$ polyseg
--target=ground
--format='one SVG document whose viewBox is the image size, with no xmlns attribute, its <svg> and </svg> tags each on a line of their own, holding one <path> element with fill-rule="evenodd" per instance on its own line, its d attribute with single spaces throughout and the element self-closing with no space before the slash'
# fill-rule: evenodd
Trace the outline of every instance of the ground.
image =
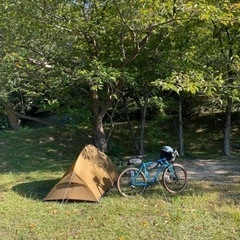
<svg viewBox="0 0 240 240">
<path fill-rule="evenodd" d="M 232 183 L 239 182 L 240 184 L 240 165 L 239 161 L 224 160 L 222 161 L 210 159 L 211 160 L 197 160 L 187 161 L 183 163 L 183 166 L 187 169 L 189 178 L 190 179 L 204 180 L 217 182 L 218 181 L 223 180 L 226 182 Z"/>
</svg>

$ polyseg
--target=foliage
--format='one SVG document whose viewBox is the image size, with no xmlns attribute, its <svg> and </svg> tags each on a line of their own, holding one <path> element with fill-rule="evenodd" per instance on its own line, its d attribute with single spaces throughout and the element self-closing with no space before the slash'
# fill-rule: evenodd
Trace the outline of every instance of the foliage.
<svg viewBox="0 0 240 240">
<path fill-rule="evenodd" d="M 4 115 L 0 115 L 0 131 L 10 130 L 9 122 L 8 121 L 7 117 Z"/>
<path fill-rule="evenodd" d="M 104 121 L 110 110 L 121 115 L 121 110 L 114 108 L 114 104 L 121 99 L 122 94 L 130 90 L 131 95 L 140 100 L 137 110 L 143 106 L 144 97 L 148 96 L 152 109 L 161 112 L 165 104 L 161 102 L 168 93 L 161 91 L 164 89 L 187 95 L 198 94 L 210 96 L 214 102 L 223 102 L 223 107 L 229 96 L 234 102 L 239 100 L 239 13 L 240 9 L 238 1 L 228 0 L 219 2 L 215 0 L 183 1 L 132 0 L 127 4 L 124 0 L 114 1 L 53 1 L 19 1 L 15 3 L 9 0 L 5 0 L 0 3 L 1 16 L 0 27 L 1 31 L 0 40 L 1 49 L 0 54 L 1 91 L 0 96 L 1 103 L 8 104 L 17 110 L 23 113 L 30 111 L 45 111 L 70 115 L 80 122 L 94 123 L 93 132 L 104 142 L 105 138 L 104 125 L 99 119 Z"/>
</svg>

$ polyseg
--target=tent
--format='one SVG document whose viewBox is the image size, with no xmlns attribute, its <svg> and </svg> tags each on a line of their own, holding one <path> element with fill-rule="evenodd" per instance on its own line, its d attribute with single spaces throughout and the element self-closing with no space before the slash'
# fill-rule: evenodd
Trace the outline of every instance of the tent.
<svg viewBox="0 0 240 240">
<path fill-rule="evenodd" d="M 115 169 L 114 165 L 108 157 L 102 152 L 92 145 L 87 145 L 80 153 L 76 161 L 72 165 L 66 172 L 61 179 L 52 189 L 47 195 L 44 200 L 46 201 L 53 200 L 57 201 L 59 200 L 66 201 L 70 200 L 75 201 L 85 201 L 98 202 L 103 194 L 111 188 L 117 180 L 118 175 Z"/>
</svg>

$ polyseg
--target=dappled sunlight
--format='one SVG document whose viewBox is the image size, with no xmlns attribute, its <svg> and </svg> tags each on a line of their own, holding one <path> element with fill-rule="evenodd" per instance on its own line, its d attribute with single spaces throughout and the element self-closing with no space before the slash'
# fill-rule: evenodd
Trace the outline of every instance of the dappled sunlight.
<svg viewBox="0 0 240 240">
<path fill-rule="evenodd" d="M 179 158 L 178 162 L 188 169 L 189 179 L 187 187 L 181 194 L 174 195 L 167 192 L 162 185 L 147 189 L 142 195 L 131 198 L 121 197 L 115 186 L 106 193 L 98 204 L 73 203 L 64 205 L 53 202 L 43 202 L 43 199 L 78 156 L 84 143 L 77 134 L 66 133 L 46 128 L 35 131 L 20 131 L 7 134 L 3 132 L 0 145 L 1 151 L 0 160 L 0 198 L 2 206 L 0 212 L 3 219 L 0 224 L 1 228 L 0 235 L 8 236 L 8 233 L 15 234 L 22 228 L 28 232 L 44 232 L 49 226 L 51 232 L 56 229 L 63 228 L 70 223 L 71 228 L 75 230 L 81 228 L 81 230 L 94 229 L 105 226 L 103 237 L 110 227 L 116 229 L 131 229 L 135 232 L 134 236 L 139 236 L 139 225 L 143 229 L 141 235 L 147 231 L 148 240 L 150 233 L 160 229 L 164 229 L 160 234 L 164 236 L 165 228 L 167 232 L 178 231 L 180 226 L 186 234 L 196 237 L 199 233 L 209 236 L 209 231 L 219 236 L 214 226 L 221 221 L 221 226 L 229 237 L 229 231 L 236 231 L 240 228 L 238 222 L 239 214 L 237 210 L 240 202 L 239 185 L 239 158 L 229 160 L 218 156 L 218 162 L 211 156 L 218 142 L 219 133 L 201 132 L 197 133 L 193 132 L 186 137 L 191 145 L 186 145 L 188 150 L 196 149 L 192 153 L 195 157 L 195 161 L 188 158 Z M 127 166 L 126 156 L 132 156 L 132 150 L 130 142 L 126 137 L 126 131 L 118 129 L 120 136 L 115 137 L 116 142 L 111 142 L 110 146 L 114 161 L 118 166 L 120 172 Z M 148 150 L 152 159 L 159 155 L 159 146 L 166 142 L 173 142 L 172 136 L 158 131 L 152 145 L 152 138 L 148 137 Z M 211 134 L 213 140 L 209 142 L 203 137 Z M 102 183 L 95 177 L 95 181 L 101 188 Z M 232 163 L 233 169 L 228 168 L 227 163 Z M 205 152 L 205 159 L 198 157 Z M 18 218 L 19 213 L 25 217 Z M 193 130 L 189 126 L 189 131 Z M 104 222 L 101 221 L 104 216 Z"/>
<path fill-rule="evenodd" d="M 185 192 L 185 196 L 189 195 L 190 196 L 200 196 L 204 197 L 205 196 L 209 201 L 213 198 L 217 199 L 212 201 L 219 206 L 224 206 L 228 204 L 239 205 L 240 205 L 240 200 L 239 183 L 228 183 L 222 182 L 202 181 L 190 180 L 189 182 L 188 191 Z"/>
<path fill-rule="evenodd" d="M 202 128 L 198 128 L 197 130 L 196 128 L 196 133 L 203 133 L 207 131 L 207 130 Z"/>
<path fill-rule="evenodd" d="M 12 172 L 10 171 L 19 172 L 44 171 L 55 171 L 63 168 L 65 169 L 76 157 L 81 150 L 84 144 L 78 135 L 79 134 L 66 132 L 51 128 L 44 128 L 42 129 L 25 129 L 14 132 L 2 133 L 2 144 L 0 144 L 1 151 L 0 160 L 0 172 Z M 8 137 L 4 137 L 6 134 Z"/>
<path fill-rule="evenodd" d="M 210 159 L 206 160 L 201 159 L 199 160 L 185 161 L 185 165 L 188 171 L 189 179 L 215 181 L 217 182 L 222 180 L 225 182 L 234 182 L 239 181 L 240 171 L 240 165 L 238 161 L 223 161 Z"/>
</svg>

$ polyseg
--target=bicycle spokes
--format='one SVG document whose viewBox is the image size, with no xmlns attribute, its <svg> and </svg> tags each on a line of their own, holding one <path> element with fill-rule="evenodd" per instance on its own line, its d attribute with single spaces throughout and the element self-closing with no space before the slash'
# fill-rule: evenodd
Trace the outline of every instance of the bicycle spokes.
<svg viewBox="0 0 240 240">
<path fill-rule="evenodd" d="M 145 175 L 136 168 L 129 168 L 125 170 L 119 175 L 119 177 L 117 182 L 117 186 L 120 193 L 124 196 L 135 196 L 142 193 L 144 191 L 146 184 L 145 185 L 146 181 Z"/>
<path fill-rule="evenodd" d="M 170 167 L 165 169 L 163 173 L 163 185 L 168 192 L 173 193 L 177 193 L 181 192 L 185 189 L 187 182 L 187 175 L 186 171 L 181 165 L 177 164 L 174 164 Z"/>
</svg>

